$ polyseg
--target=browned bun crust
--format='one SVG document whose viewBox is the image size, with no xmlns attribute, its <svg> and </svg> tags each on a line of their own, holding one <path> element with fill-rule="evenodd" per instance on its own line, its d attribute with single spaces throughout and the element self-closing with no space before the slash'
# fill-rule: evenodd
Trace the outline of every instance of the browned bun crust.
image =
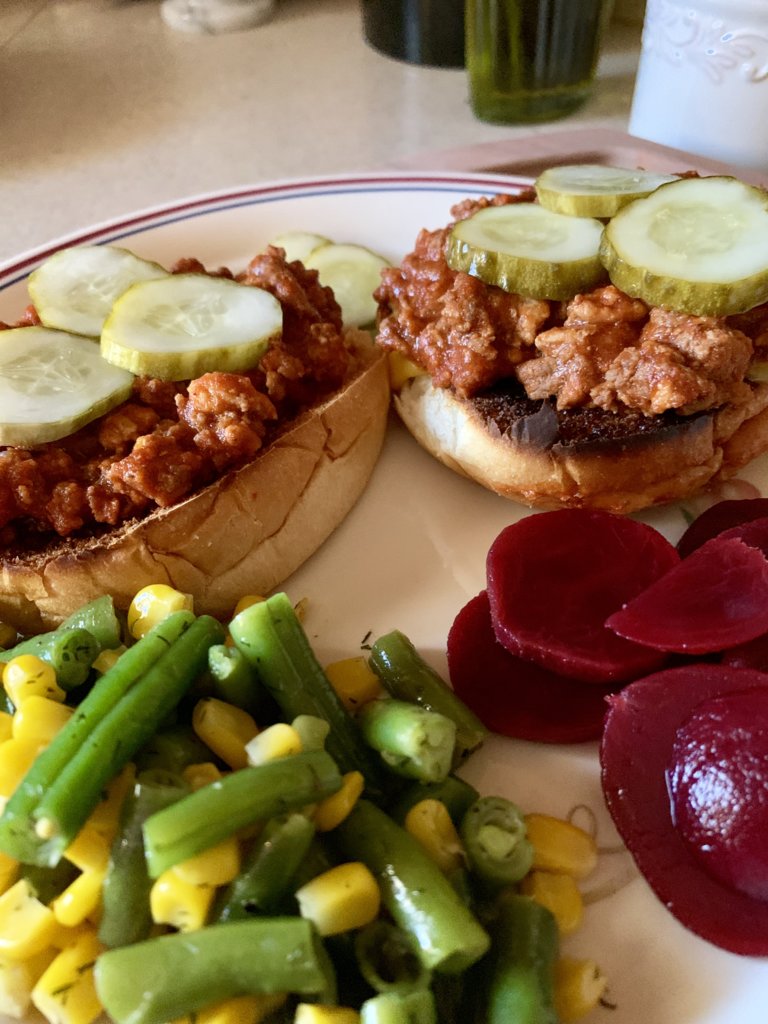
<svg viewBox="0 0 768 1024">
<path fill-rule="evenodd" d="M 691 496 L 719 478 L 726 478 L 768 447 L 768 384 L 752 385 L 750 396 L 743 404 L 683 417 L 672 413 L 650 418 L 629 413 L 625 416 L 594 409 L 556 413 L 551 404 L 527 399 L 522 392 L 499 387 L 484 396 L 463 400 L 448 390 L 436 388 L 425 374 L 408 381 L 394 397 L 395 409 L 418 442 L 444 464 L 499 494 L 534 508 L 593 507 L 623 514 Z"/>
<path fill-rule="evenodd" d="M 149 583 L 167 583 L 194 596 L 195 611 L 225 618 L 241 595 L 268 592 L 281 583 L 311 555 L 341 522 L 363 492 L 378 457 L 386 428 L 389 394 L 386 358 L 368 342 L 360 346 L 360 370 L 341 390 L 286 428 L 247 465 L 228 474 L 182 502 L 88 540 L 60 541 L 30 556 L 4 559 L 0 568 L 0 618 L 27 634 L 55 626 L 61 619 L 100 594 L 113 594 L 117 608 L 126 608 L 136 591 Z"/>
</svg>

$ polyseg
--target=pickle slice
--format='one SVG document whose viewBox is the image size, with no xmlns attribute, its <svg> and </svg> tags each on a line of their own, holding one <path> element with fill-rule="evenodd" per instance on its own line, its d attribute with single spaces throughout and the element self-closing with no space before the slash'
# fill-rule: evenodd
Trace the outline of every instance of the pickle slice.
<svg viewBox="0 0 768 1024">
<path fill-rule="evenodd" d="M 332 240 L 324 236 L 311 232 L 299 230 L 291 230 L 278 235 L 271 240 L 270 244 L 281 248 L 285 251 L 286 261 L 291 262 L 297 260 L 304 263 L 311 252 L 323 246 L 331 244 Z"/>
<path fill-rule="evenodd" d="M 650 195 L 627 206 L 607 224 L 601 246 L 601 258 L 613 283 L 621 290 L 652 305 L 700 316 L 721 316 L 743 312 L 768 299 L 768 192 L 726 176 L 682 179 L 661 186 Z"/>
<path fill-rule="evenodd" d="M 662 184 L 676 180 L 677 176 L 641 170 L 594 164 L 575 164 L 553 167 L 546 170 L 536 179 L 534 185 L 538 200 L 547 209 L 571 216 L 590 217 L 605 219 L 612 217 L 624 206 L 635 199 L 646 196 Z"/>
<path fill-rule="evenodd" d="M 158 264 L 142 259 L 124 248 L 102 245 L 73 247 L 61 250 L 49 258 L 30 275 L 28 282 L 29 293 L 42 323 L 46 326 L 98 338 L 105 319 L 118 296 L 135 282 L 164 276 L 168 273 Z"/>
<path fill-rule="evenodd" d="M 504 290 L 540 299 L 565 300 L 579 292 L 593 288 L 606 277 L 598 255 L 603 225 L 596 219 L 572 217 L 550 211 L 532 202 L 486 208 L 454 226 L 446 250 L 446 260 L 452 269 L 465 272 Z"/>
<path fill-rule="evenodd" d="M 38 326 L 5 329 L 0 335 L 0 445 L 31 446 L 57 440 L 74 432 L 128 398 L 132 387 L 133 375 L 125 370 L 111 365 L 102 358 L 97 342 L 83 336 Z"/>
<path fill-rule="evenodd" d="M 320 246 L 310 253 L 304 261 L 306 267 L 317 270 L 321 284 L 331 287 L 342 311 L 344 326 L 363 328 L 372 325 L 376 319 L 377 304 L 372 294 L 381 282 L 381 270 L 390 265 L 384 257 L 362 246 L 351 243 L 331 243 Z"/>
<path fill-rule="evenodd" d="M 280 336 L 282 329 L 282 308 L 277 299 L 265 290 L 226 279 L 193 273 L 173 275 L 132 285 L 116 302 L 104 325 L 101 337 L 101 352 L 105 359 L 134 373 L 169 380 L 187 380 L 213 370 L 240 372 L 253 368 L 275 338 Z"/>
</svg>

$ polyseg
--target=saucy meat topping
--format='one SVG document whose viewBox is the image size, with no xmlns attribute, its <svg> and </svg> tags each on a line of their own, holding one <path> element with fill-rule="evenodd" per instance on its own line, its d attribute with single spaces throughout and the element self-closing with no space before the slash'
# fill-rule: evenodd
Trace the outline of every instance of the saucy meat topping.
<svg viewBox="0 0 768 1024">
<path fill-rule="evenodd" d="M 355 356 L 344 336 L 340 309 L 331 290 L 320 285 L 316 273 L 297 262 L 287 262 L 283 250 L 270 246 L 236 279 L 268 290 L 282 303 L 284 331 L 252 370 L 242 373 L 209 372 L 190 382 L 172 382 L 137 376 L 129 400 L 69 437 L 34 448 L 0 448 L 0 543 L 7 547 L 48 535 L 66 536 L 103 525 L 111 526 L 180 501 L 229 470 L 247 463 L 283 424 L 342 386 L 353 366 Z M 182 259 L 172 267 L 174 273 L 209 273 L 198 260 Z M 26 326 L 40 322 L 31 306 L 14 326 Z M 212 275 L 234 277 L 227 268 L 219 268 Z"/>
<path fill-rule="evenodd" d="M 376 294 L 381 319 L 377 341 L 383 348 L 400 352 L 428 373 L 436 386 L 453 390 L 460 398 L 473 398 L 503 380 L 517 379 L 530 399 L 553 399 L 557 409 L 595 408 L 618 414 L 631 412 L 650 417 L 672 411 L 686 415 L 737 401 L 748 386 L 743 379 L 757 348 L 768 348 L 768 304 L 747 313 L 725 318 L 699 317 L 653 308 L 608 284 L 564 303 L 524 298 L 451 269 L 443 256 L 452 225 L 435 231 L 421 231 L 414 249 L 397 268 L 385 271 Z M 465 201 L 452 208 L 453 224 L 488 206 L 534 199 L 531 192 L 497 198 Z"/>
</svg>

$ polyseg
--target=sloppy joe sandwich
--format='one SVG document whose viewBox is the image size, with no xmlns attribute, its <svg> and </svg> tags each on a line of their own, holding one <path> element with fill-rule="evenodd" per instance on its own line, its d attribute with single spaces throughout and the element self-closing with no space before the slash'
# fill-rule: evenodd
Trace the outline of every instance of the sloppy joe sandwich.
<svg viewBox="0 0 768 1024">
<path fill-rule="evenodd" d="M 423 229 L 400 266 L 384 270 L 376 296 L 379 307 L 378 345 L 391 355 L 395 409 L 419 443 L 446 465 L 502 495 L 532 507 L 587 506 L 624 513 L 686 497 L 731 474 L 768 448 L 768 389 L 765 360 L 768 343 L 768 194 L 727 177 L 657 176 L 611 168 L 556 168 L 523 194 L 466 200 L 452 209 L 452 223 L 435 230 Z"/>
<path fill-rule="evenodd" d="M 386 361 L 365 331 L 346 326 L 332 289 L 319 283 L 318 274 L 271 245 L 236 276 L 225 267 L 209 273 L 199 261 L 184 258 L 169 271 L 110 246 L 86 246 L 61 252 L 37 270 L 28 283 L 33 305 L 0 335 L 0 618 L 26 633 L 49 627 L 102 592 L 114 595 L 117 606 L 126 608 L 136 590 L 150 582 L 165 582 L 194 596 L 196 610 L 223 617 L 243 593 L 268 593 L 311 555 L 343 519 L 363 490 L 380 452 L 390 400 Z"/>
</svg>

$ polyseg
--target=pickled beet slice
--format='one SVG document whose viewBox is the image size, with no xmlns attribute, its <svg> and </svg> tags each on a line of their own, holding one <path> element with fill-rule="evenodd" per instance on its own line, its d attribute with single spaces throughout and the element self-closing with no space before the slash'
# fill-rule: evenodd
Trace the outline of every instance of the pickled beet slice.
<svg viewBox="0 0 768 1024">
<path fill-rule="evenodd" d="M 599 738 L 606 709 L 605 695 L 610 691 L 602 687 L 589 685 L 561 676 L 512 654 L 497 641 L 493 628 L 487 592 L 483 591 L 464 606 L 456 617 L 448 635 L 447 646 L 449 677 L 455 691 L 489 729 L 508 737 L 554 744 L 576 743 Z"/>
<path fill-rule="evenodd" d="M 678 730 L 673 745 L 668 784 L 673 816 L 678 830 L 693 854 L 712 875 L 727 885 L 759 900 L 768 900 L 768 690 L 767 686 L 721 696 L 702 702 Z"/>
<path fill-rule="evenodd" d="M 666 651 L 697 654 L 713 653 L 753 639 L 768 631 L 768 560 L 761 550 L 747 543 L 738 536 L 719 536 L 703 545 L 606 620 L 606 625 L 621 637 Z"/>
<path fill-rule="evenodd" d="M 715 699 L 724 700 L 723 728 L 730 728 L 727 695 L 758 691 L 762 709 L 768 699 L 768 674 L 714 664 L 699 664 L 660 671 L 630 684 L 608 700 L 608 707 L 600 749 L 602 786 L 611 815 L 638 868 L 661 901 L 682 924 L 706 940 L 726 950 L 743 955 L 768 956 L 768 902 L 727 885 L 704 867 L 673 822 L 668 787 L 669 773 L 674 770 L 674 746 L 680 730 L 683 737 L 696 709 Z M 768 767 L 763 756 L 761 772 L 763 789 L 768 785 Z M 734 721 L 742 721 L 742 710 L 735 711 Z M 758 737 L 756 749 L 764 751 L 763 741 Z M 759 781 L 754 778 L 749 785 L 750 793 Z"/>
<path fill-rule="evenodd" d="M 508 650 L 555 672 L 588 682 L 604 684 L 627 681 L 661 667 L 663 659 L 658 651 L 622 637 L 605 627 L 605 619 L 680 561 L 676 549 L 657 530 L 636 521 L 598 510 L 567 509 L 534 514 L 504 529 L 492 544 L 487 557 L 487 586 L 496 637 Z"/>
<path fill-rule="evenodd" d="M 706 542 L 726 530 L 753 520 L 768 517 L 768 498 L 746 498 L 721 501 L 705 510 L 691 523 L 678 542 L 677 549 L 681 556 L 685 558 Z"/>
</svg>

